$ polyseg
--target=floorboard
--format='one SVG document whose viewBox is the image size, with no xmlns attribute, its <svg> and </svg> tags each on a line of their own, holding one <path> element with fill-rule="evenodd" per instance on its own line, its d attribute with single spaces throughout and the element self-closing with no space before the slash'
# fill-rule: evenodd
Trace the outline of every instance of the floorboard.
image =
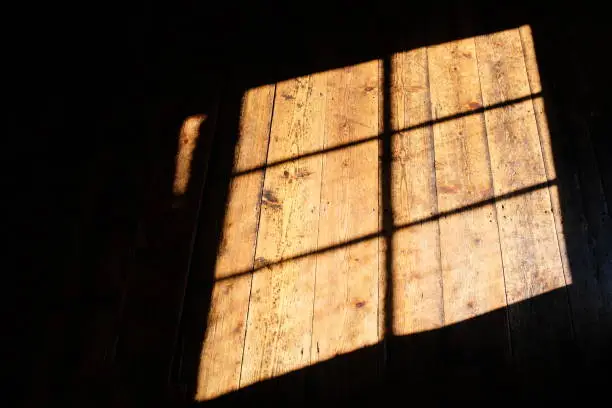
<svg viewBox="0 0 612 408">
<path fill-rule="evenodd" d="M 196 399 L 208 399 L 238 388 L 240 384 L 244 350 L 246 326 L 252 282 L 252 275 L 244 275 L 232 278 L 232 274 L 238 271 L 253 268 L 262 196 L 264 171 L 256 171 L 232 179 L 230 189 L 218 259 L 215 266 L 214 283 L 206 334 L 203 342 L 196 395 Z M 266 161 L 275 92 L 275 86 L 264 86 L 247 91 L 242 102 L 239 132 L 233 168 L 235 172 L 248 168 L 260 166 Z M 230 278 L 225 280 L 219 278 Z"/>
<path fill-rule="evenodd" d="M 341 244 L 339 248 L 321 253 L 317 257 L 317 269 L 314 304 L 312 350 L 312 363 L 326 360 L 378 342 L 378 239 L 368 239 L 353 245 L 342 245 L 346 242 L 377 232 L 379 219 L 378 178 L 378 139 L 366 143 L 328 153 L 323 156 L 320 217 L 318 236 L 318 248 Z M 332 146 L 360 140 L 379 133 L 379 62 L 374 61 L 326 73 L 325 146 Z M 358 372 L 372 369 L 372 363 L 363 362 L 363 367 L 332 365 L 326 379 L 316 379 L 316 387 L 328 388 L 331 393 L 342 393 L 342 389 L 334 390 L 330 385 L 329 378 L 335 378 L 339 384 L 356 377 Z M 376 373 L 366 372 L 364 378 Z"/>
<path fill-rule="evenodd" d="M 433 124 L 439 212 L 443 213 L 461 208 L 458 213 L 440 218 L 440 238 L 444 299 L 444 324 L 449 325 L 485 314 L 506 306 L 504 275 L 493 189 L 484 114 L 477 110 L 483 107 L 475 43 L 472 38 L 428 48 L 428 50 L 434 120 L 473 110 L 476 111 L 461 118 Z M 474 330 L 450 329 L 445 343 L 447 388 L 458 395 L 467 380 L 480 382 L 497 375 L 506 362 L 509 347 L 506 320 L 504 314 L 494 314 L 492 320 L 485 323 L 481 334 Z M 470 210 L 464 208 L 480 202 L 486 203 Z"/>
<path fill-rule="evenodd" d="M 496 202 L 500 234 L 500 240 L 508 304 L 512 305 L 524 300 L 535 298 L 533 302 L 521 303 L 530 307 L 510 307 L 509 311 L 513 356 L 520 371 L 530 378 L 543 368 L 554 371 L 549 365 L 563 362 L 562 356 L 569 355 L 568 347 L 573 336 L 567 299 L 563 295 L 553 302 L 539 302 L 537 296 L 566 286 L 549 190 L 544 188 Z M 528 100 L 485 112 L 494 189 L 498 196 L 539 184 L 548 182 L 545 169 L 533 102 Z M 515 29 L 476 38 L 476 48 L 484 102 L 488 105 L 519 98 L 530 93 L 530 89 L 519 30 Z M 545 319 L 547 326 L 541 327 Z"/>
<path fill-rule="evenodd" d="M 283 164 L 266 168 L 256 253 L 255 260 L 258 270 L 254 273 L 249 311 L 245 351 L 247 358 L 243 363 L 241 385 L 247 385 L 302 368 L 310 364 L 312 328 L 312 309 L 315 289 L 316 257 L 309 256 L 296 260 L 283 261 L 297 254 L 316 250 L 319 224 L 322 156 L 316 155 L 310 157 L 292 160 Z M 323 147 L 323 131 L 325 116 L 318 113 L 325 110 L 325 75 L 316 74 L 311 76 L 282 82 L 276 85 L 276 95 L 267 161 L 272 162 L 298 156 L 304 152 L 317 151 Z M 295 399 L 303 401 L 303 385 L 298 383 L 292 393 Z"/>
</svg>

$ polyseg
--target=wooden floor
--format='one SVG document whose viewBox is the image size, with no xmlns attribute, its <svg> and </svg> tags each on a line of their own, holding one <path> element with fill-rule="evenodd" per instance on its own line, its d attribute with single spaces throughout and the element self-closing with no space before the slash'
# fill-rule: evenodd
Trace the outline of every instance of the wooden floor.
<svg viewBox="0 0 612 408">
<path fill-rule="evenodd" d="M 250 89 L 244 95 L 233 173 L 200 366 L 196 399 L 206 400 L 385 341 L 389 336 L 404 336 L 453 325 L 558 290 L 564 295 L 573 278 L 568 261 L 551 145 L 530 26 L 523 27 L 394 54 L 387 61 L 377 60 Z M 510 350 L 512 333 L 523 330 L 538 318 L 518 309 L 498 320 L 502 342 L 490 344 L 501 355 Z M 556 337 L 571 338 L 570 302 L 566 299 L 558 305 L 561 318 L 546 329 Z M 514 342 L 514 354 L 521 358 L 523 344 Z"/>
<path fill-rule="evenodd" d="M 83 189 L 69 240 L 74 246 L 65 279 L 51 287 L 61 295 L 41 321 L 44 342 L 32 355 L 31 391 L 25 405 L 96 398 L 100 406 L 138 406 L 143 403 L 215 405 L 268 404 L 319 406 L 343 403 L 389 403 L 403 397 L 408 403 L 447 405 L 462 402 L 559 401 L 605 391 L 605 374 L 599 374 L 612 356 L 612 224 L 609 213 L 611 185 L 607 107 L 594 79 L 598 70 L 589 66 L 590 54 L 580 48 L 579 22 L 564 36 L 565 46 L 553 41 L 565 25 L 515 11 L 507 14 L 476 1 L 465 10 L 455 5 L 452 12 L 403 28 L 399 26 L 377 36 L 348 24 L 356 52 L 338 32 L 328 49 L 326 35 L 289 38 L 309 45 L 278 57 L 266 47 L 251 50 L 260 37 L 228 54 L 219 75 L 193 85 L 189 79 L 176 79 L 147 102 L 149 147 L 141 164 L 131 148 L 121 157 L 114 154 L 123 141 L 97 153 L 91 173 L 99 176 Z M 162 55 L 159 70 L 181 76 L 169 61 L 190 47 Z M 207 95 L 184 97 L 180 90 L 192 87 Z M 198 64 L 186 64 L 196 79 Z"/>
</svg>

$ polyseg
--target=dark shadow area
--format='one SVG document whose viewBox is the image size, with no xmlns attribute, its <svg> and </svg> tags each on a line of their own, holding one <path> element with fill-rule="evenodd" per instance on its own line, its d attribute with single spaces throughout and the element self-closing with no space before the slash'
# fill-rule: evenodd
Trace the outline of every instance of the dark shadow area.
<svg viewBox="0 0 612 408">
<path fill-rule="evenodd" d="M 413 403 L 440 406 L 467 403 L 491 403 L 507 406 L 518 403 L 594 402 L 598 399 L 591 393 L 605 384 L 603 373 L 595 370 L 595 366 L 582 366 L 574 354 L 568 353 L 562 361 L 554 361 L 555 369 L 541 361 L 531 365 L 528 377 L 512 361 L 509 350 L 504 345 L 504 338 L 495 338 L 501 334 L 490 329 L 506 319 L 507 309 L 499 309 L 487 314 L 436 330 L 391 338 L 386 346 L 389 355 L 383 376 L 378 367 L 362 363 L 378 360 L 383 353 L 383 343 L 363 348 L 279 377 L 260 382 L 204 403 L 203 406 L 228 406 L 264 403 L 315 406 L 334 406 L 339 403 L 362 404 L 406 404 Z M 510 308 L 534 307 L 533 303 L 544 304 L 563 302 L 566 297 L 565 289 L 559 289 Z M 320 380 L 329 378 L 329 372 L 342 373 L 332 384 Z M 295 390 L 295 382 L 303 384 L 298 395 L 284 393 L 288 389 Z"/>
<path fill-rule="evenodd" d="M 12 45 L 9 51 L 16 66 L 14 77 L 15 137 L 4 154 L 16 177 L 8 177 L 18 241 L 15 273 L 9 273 L 8 302 L 17 310 L 8 320 L 12 339 L 8 386 L 25 406 L 91 403 L 102 406 L 132 406 L 146 402 L 165 405 L 192 402 L 212 289 L 214 268 L 226 209 L 243 92 L 252 87 L 377 59 L 386 60 L 393 53 L 530 24 L 532 28 L 555 159 L 556 176 L 572 278 L 570 286 L 449 327 L 403 337 L 386 336 L 385 342 L 226 395 L 209 404 L 288 402 L 299 406 L 346 402 L 451 404 L 457 402 L 510 403 L 518 400 L 587 401 L 604 395 L 612 341 L 612 224 L 609 213 L 612 191 L 610 76 L 606 57 L 611 36 L 608 19 L 600 9 L 587 3 L 550 7 L 529 2 L 442 1 L 435 4 L 411 1 L 336 1 L 296 3 L 278 1 L 216 4 L 183 1 L 171 6 L 82 6 L 81 11 L 52 5 L 28 14 L 27 25 L 37 35 Z M 194 157 L 194 172 L 184 197 L 173 196 L 172 185 L 179 131 L 185 118 L 206 113 Z M 384 111 L 385 127 L 381 137 L 383 212 L 391 214 L 389 112 Z M 383 216 L 384 236 L 389 238 L 396 227 L 390 215 Z M 67 17 L 80 11 L 81 20 Z"/>
</svg>

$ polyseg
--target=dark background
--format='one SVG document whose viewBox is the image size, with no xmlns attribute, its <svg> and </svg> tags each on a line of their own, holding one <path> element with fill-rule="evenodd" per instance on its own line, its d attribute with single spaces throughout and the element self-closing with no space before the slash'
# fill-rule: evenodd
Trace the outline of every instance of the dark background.
<svg viewBox="0 0 612 408">
<path fill-rule="evenodd" d="M 383 57 L 390 53 L 530 24 L 533 32 L 554 152 L 574 285 L 515 306 L 444 329 L 408 337 L 387 339 L 384 343 L 232 394 L 216 402 L 290 401 L 294 404 L 368 400 L 445 404 L 461 401 L 512 401 L 523 398 L 565 401 L 575 398 L 584 401 L 606 395 L 609 371 L 612 312 L 611 220 L 608 210 L 612 192 L 609 53 L 610 29 L 604 10 L 588 2 L 553 6 L 524 1 L 502 2 L 444 0 L 438 3 L 406 1 L 327 1 L 323 2 L 239 1 L 219 3 L 178 1 L 170 5 L 132 4 L 22 5 L 5 13 L 5 95 L 9 108 L 9 124 L 4 151 L 10 267 L 6 269 L 7 388 L 18 403 L 31 407 L 60 402 L 70 405 L 130 406 L 144 404 L 176 405 L 193 395 L 205 318 L 208 309 L 214 263 L 225 206 L 241 96 L 246 88 Z M 209 115 L 195 159 L 202 172 L 193 177 L 184 200 L 178 206 L 171 191 L 178 132 L 185 117 L 202 113 Z M 510 316 L 519 316 L 519 327 L 502 357 L 492 344 L 506 344 L 506 333 L 495 329 Z M 200 226 L 191 257 L 195 224 Z"/>
</svg>

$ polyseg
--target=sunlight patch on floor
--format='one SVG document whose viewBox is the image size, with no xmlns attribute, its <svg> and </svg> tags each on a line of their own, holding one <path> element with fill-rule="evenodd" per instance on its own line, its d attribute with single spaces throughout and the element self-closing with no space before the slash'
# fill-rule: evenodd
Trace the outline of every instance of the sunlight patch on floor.
<svg viewBox="0 0 612 408">
<path fill-rule="evenodd" d="M 572 283 L 562 229 L 552 151 L 530 28 L 525 27 L 399 53 L 390 57 L 391 73 L 382 72 L 382 61 L 373 61 L 254 88 L 245 94 L 223 235 L 215 271 L 216 280 L 202 354 L 196 399 L 205 401 L 254 383 L 283 375 L 381 341 L 386 313 L 391 313 L 393 335 L 410 335 L 470 319 Z M 383 207 L 390 204 L 394 226 L 389 249 L 384 244 L 382 227 Z M 381 143 L 391 143 L 391 163 L 381 162 Z M 390 183 L 390 203 L 383 203 L 381 183 Z M 388 75 L 390 101 L 382 101 L 384 75 Z M 385 285 L 391 285 L 391 310 L 385 310 Z M 381 180 L 381 166 L 390 166 L 391 181 Z M 383 124 L 383 104 L 389 104 L 389 124 Z M 392 133 L 385 142 L 384 131 Z"/>
</svg>

